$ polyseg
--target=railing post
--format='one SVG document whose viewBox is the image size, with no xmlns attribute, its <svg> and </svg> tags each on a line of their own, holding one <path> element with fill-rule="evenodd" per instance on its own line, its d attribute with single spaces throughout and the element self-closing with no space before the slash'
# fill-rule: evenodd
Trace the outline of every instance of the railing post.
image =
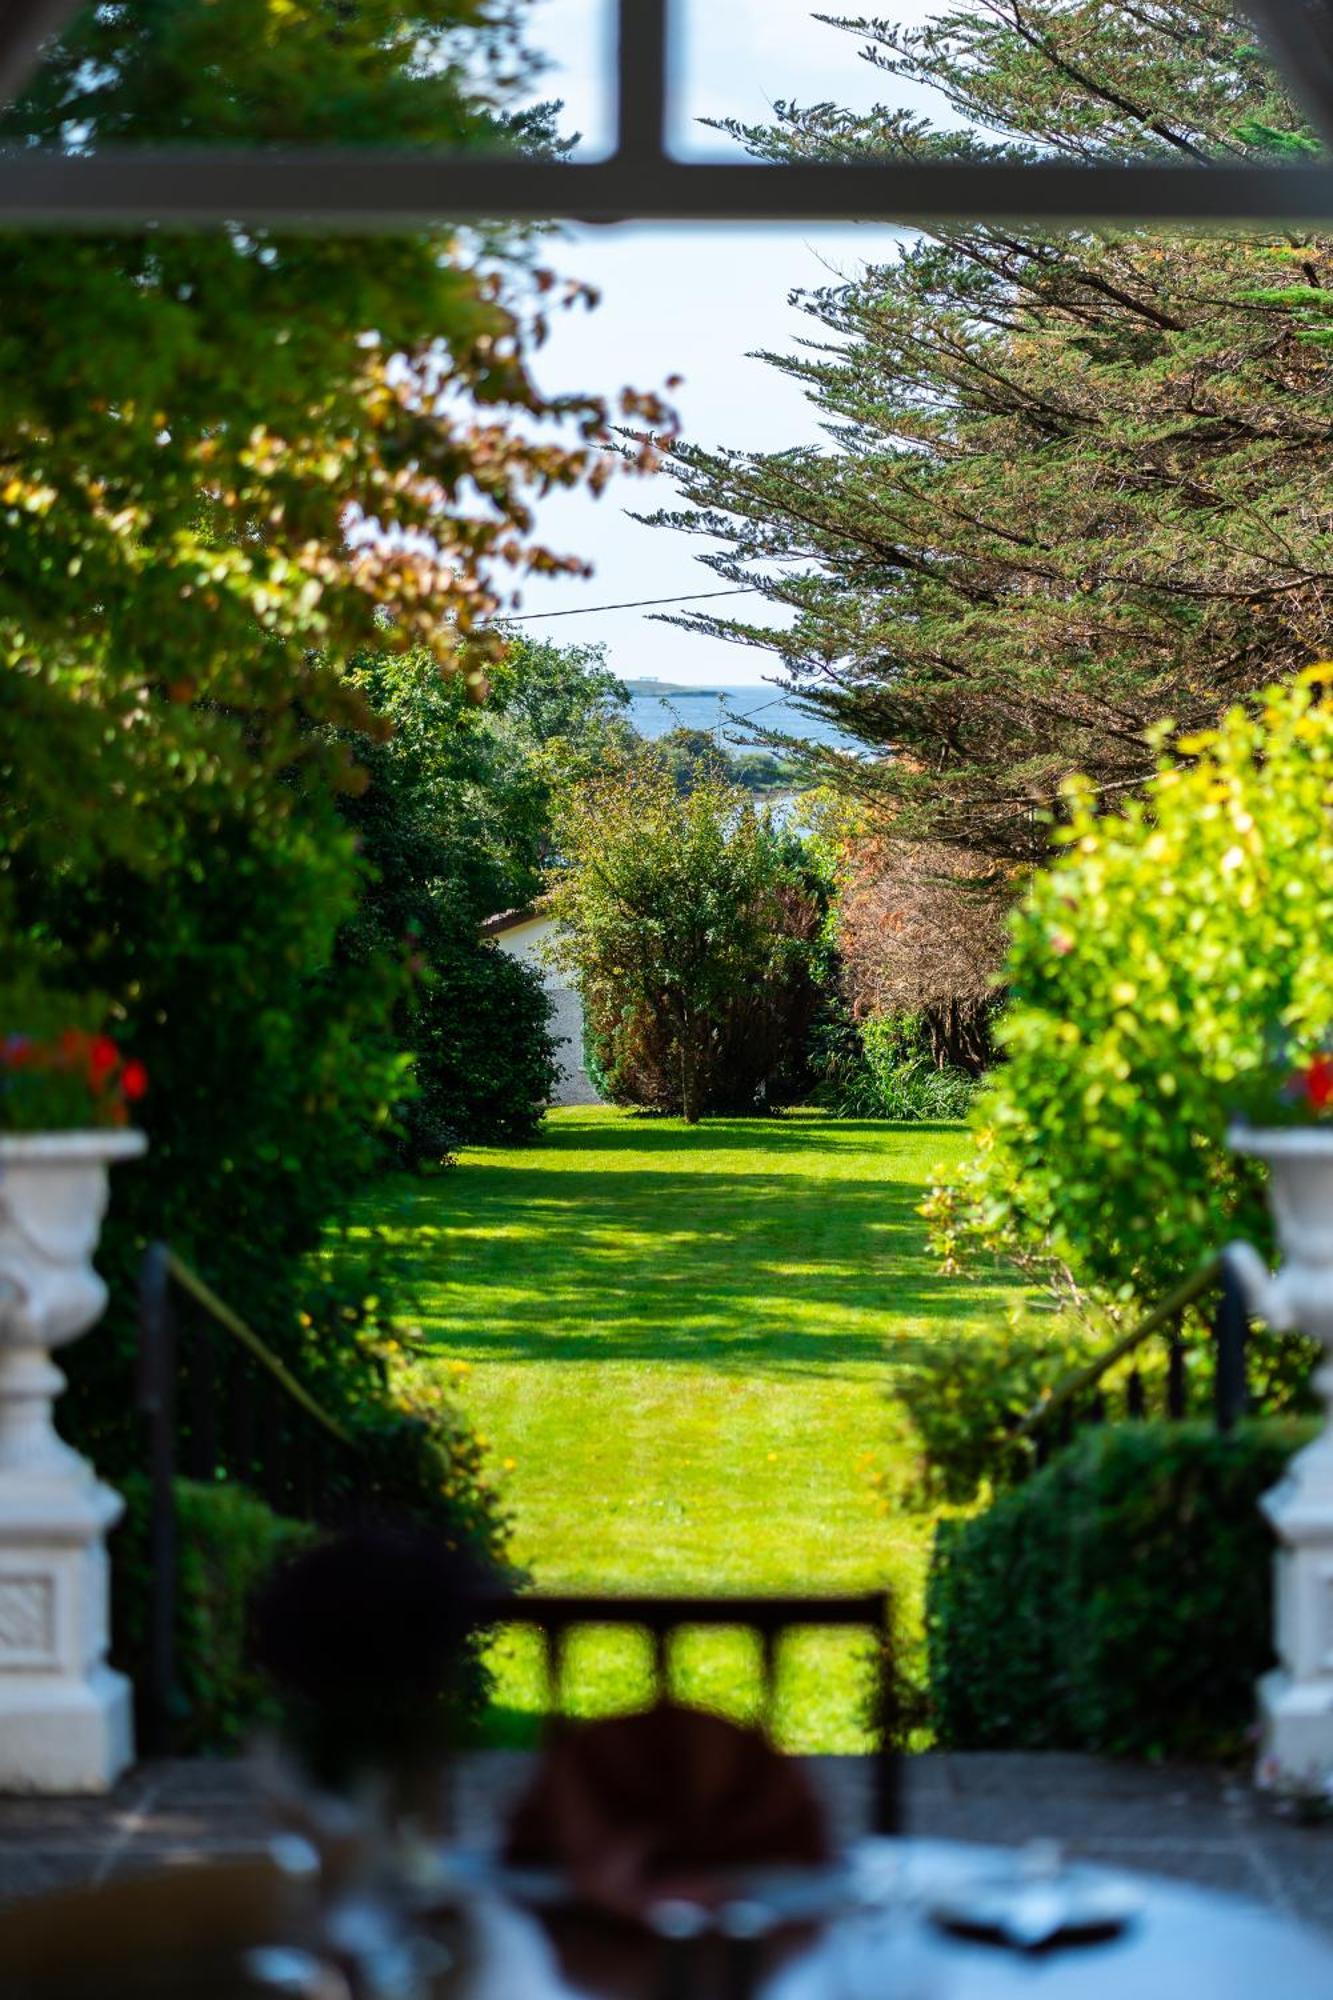
<svg viewBox="0 0 1333 2000">
<path fill-rule="evenodd" d="M 1215 1357 L 1214 1396 L 1216 1425 L 1219 1432 L 1228 1433 L 1245 1412 L 1248 1404 L 1247 1360 L 1248 1308 L 1245 1294 L 1229 1253 L 1222 1253 L 1219 1300 L 1215 1322 Z"/>
<path fill-rule="evenodd" d="M 1172 1320 L 1168 1335 L 1168 1359 L 1167 1414 L 1172 1421 L 1181 1422 L 1186 1415 L 1187 1397 L 1185 1354 L 1181 1317 L 1177 1316 Z"/>
<path fill-rule="evenodd" d="M 176 1709 L 175 1638 L 177 1583 L 177 1527 L 174 1489 L 176 1340 L 170 1293 L 169 1253 L 166 1245 L 155 1241 L 146 1250 L 140 1271 L 138 1405 L 145 1418 L 148 1437 L 150 1505 L 147 1537 L 149 1578 L 147 1683 L 142 1697 L 145 1746 L 159 1755 L 171 1749 Z"/>
</svg>

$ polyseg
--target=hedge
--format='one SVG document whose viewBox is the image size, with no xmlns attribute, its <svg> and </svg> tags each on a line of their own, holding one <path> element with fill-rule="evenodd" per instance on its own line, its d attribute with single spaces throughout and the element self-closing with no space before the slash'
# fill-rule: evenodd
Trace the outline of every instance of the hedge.
<svg viewBox="0 0 1333 2000">
<path fill-rule="evenodd" d="M 932 1711 L 938 1742 L 953 1748 L 1078 1749 L 1110 1754 L 1223 1756 L 1239 1752 L 1254 1717 L 1256 1680 L 1271 1664 L 1273 1538 L 1257 1506 L 1313 1427 L 1280 1419 L 1244 1425 L 1225 1438 L 1204 1424 L 1130 1423 L 1090 1431 L 1030 1481 L 970 1519 L 939 1524 L 927 1587 L 927 1628 Z"/>
<path fill-rule="evenodd" d="M 176 1482 L 178 1573 L 175 1634 L 179 1753 L 231 1749 L 259 1722 L 277 1717 L 271 1690 L 248 1656 L 250 1599 L 276 1561 L 316 1535 L 313 1527 L 278 1516 L 244 1487 L 226 1484 L 212 1486 L 181 1480 Z M 141 1690 L 146 1683 L 151 1579 L 148 1558 L 149 1484 L 141 1475 L 121 1482 L 127 1512 L 112 1541 L 113 1662 Z"/>
</svg>

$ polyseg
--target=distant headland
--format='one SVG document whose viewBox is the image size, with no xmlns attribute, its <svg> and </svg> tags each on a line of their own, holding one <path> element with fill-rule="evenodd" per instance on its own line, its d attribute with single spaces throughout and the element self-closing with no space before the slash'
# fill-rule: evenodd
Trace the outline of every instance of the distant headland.
<svg viewBox="0 0 1333 2000">
<path fill-rule="evenodd" d="M 642 697 L 696 697 L 720 700 L 729 690 L 677 684 L 649 677 L 625 680 L 623 684 L 631 696 Z"/>
</svg>

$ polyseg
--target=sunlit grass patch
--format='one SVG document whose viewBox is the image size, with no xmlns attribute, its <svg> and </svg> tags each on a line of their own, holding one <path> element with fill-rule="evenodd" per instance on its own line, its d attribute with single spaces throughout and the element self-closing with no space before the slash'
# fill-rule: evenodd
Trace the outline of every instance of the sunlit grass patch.
<svg viewBox="0 0 1333 2000">
<path fill-rule="evenodd" d="M 711 1119 L 698 1128 L 606 1110 L 555 1112 L 536 1147 L 467 1150 L 455 1171 L 426 1182 L 397 1180 L 377 1198 L 374 1217 L 411 1258 L 419 1325 L 448 1380 L 485 1437 L 515 1520 L 514 1554 L 539 1586 L 557 1590 L 812 1591 L 894 1589 L 912 1621 L 932 1525 L 886 1505 L 884 1475 L 900 1451 L 887 1394 L 887 1347 L 898 1337 L 949 1333 L 1002 1311 L 1006 1287 L 942 1277 L 928 1253 L 917 1206 L 934 1171 L 957 1158 L 966 1140 L 958 1125 L 904 1126 L 799 1113 L 776 1120 Z M 868 1678 L 852 1634 L 794 1634 L 780 1692 L 778 1728 L 793 1748 L 864 1749 Z M 597 1633 L 570 1655 L 569 1699 L 581 1714 L 634 1705 L 650 1691 L 648 1667 L 625 1636 Z M 692 1634 L 681 1657 L 679 1692 L 736 1711 L 754 1685 L 731 1633 Z M 520 1738 L 546 1700 L 532 1647 L 508 1638 L 497 1661 L 496 1733 Z"/>
<path fill-rule="evenodd" d="M 668 1688 L 672 1697 L 742 1721 L 767 1721 L 781 1746 L 796 1753 L 861 1754 L 873 1747 L 870 1720 L 875 1686 L 873 1645 L 868 1636 L 849 1631 L 795 1631 L 786 1638 L 777 1660 L 773 1701 L 766 1703 L 759 1647 L 754 1635 L 736 1628 L 683 1631 L 673 1649 Z M 650 1703 L 656 1690 L 651 1642 L 643 1632 L 586 1628 L 570 1635 L 560 1678 L 560 1712 L 573 1717 L 586 1718 L 632 1712 Z M 553 1699 L 552 1681 L 538 1634 L 511 1630 L 493 1642 L 487 1657 L 495 1681 L 489 1740 L 515 1746 L 534 1743 Z"/>
</svg>

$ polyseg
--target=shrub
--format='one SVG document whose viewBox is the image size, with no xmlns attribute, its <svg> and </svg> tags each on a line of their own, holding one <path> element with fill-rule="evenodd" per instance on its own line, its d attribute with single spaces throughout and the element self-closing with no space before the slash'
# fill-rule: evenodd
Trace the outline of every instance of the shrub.
<svg viewBox="0 0 1333 2000">
<path fill-rule="evenodd" d="M 535 1138 L 559 1075 L 557 1052 L 550 1026 L 551 1004 L 537 970 L 493 946 L 460 939 L 452 953 L 440 950 L 421 989 L 408 1031 L 414 1046 L 416 1093 L 402 1111 L 407 1155 L 412 1162 L 437 1161 L 453 1150 L 454 1142 L 517 1144 Z"/>
<path fill-rule="evenodd" d="M 682 1115 L 691 1123 L 706 1111 L 744 1113 L 789 1100 L 809 1087 L 805 1043 L 819 1004 L 826 890 L 800 844 L 755 810 L 751 797 L 708 769 L 682 794 L 663 761 L 647 751 L 626 768 L 574 788 L 558 816 L 558 838 L 567 866 L 556 881 L 553 898 L 564 961 L 578 976 L 598 1069 L 614 1101 Z"/>
<path fill-rule="evenodd" d="M 895 1412 L 907 1434 L 912 1467 L 899 1497 L 912 1505 L 969 1505 L 984 1485 L 1005 1485 L 1016 1466 L 1009 1437 L 1014 1421 L 1029 1413 L 1040 1397 L 1109 1343 L 1104 1327 L 1071 1315 L 1041 1315 L 1018 1311 L 1001 1324 L 964 1325 L 956 1333 L 894 1342 L 888 1379 Z"/>
<path fill-rule="evenodd" d="M 831 1063 L 823 1093 L 842 1116 L 914 1121 L 958 1119 L 966 1116 L 976 1093 L 976 1080 L 964 1070 L 935 1061 L 930 1051 L 924 1017 L 919 1014 L 889 1014 L 847 1024 Z"/>
<path fill-rule="evenodd" d="M 179 1479 L 175 1486 L 178 1540 L 178 1578 L 175 1631 L 176 1684 L 180 1704 L 178 1750 L 182 1753 L 233 1748 L 256 1724 L 277 1714 L 270 1689 L 249 1655 L 250 1600 L 278 1561 L 316 1535 L 312 1527 L 277 1516 L 257 1497 L 237 1485 L 209 1486 Z M 150 1585 L 148 1554 L 150 1490 L 145 1477 L 134 1475 L 122 1483 L 127 1512 L 112 1541 L 113 1617 L 113 1662 L 141 1687 L 148 1668 Z"/>
<path fill-rule="evenodd" d="M 509 1520 L 486 1476 L 485 1448 L 458 1408 L 427 1372 L 395 1386 L 392 1395 L 349 1414 L 343 1420 L 355 1439 L 364 1469 L 362 1495 L 393 1521 L 413 1520 L 441 1532 L 449 1546 L 470 1550 L 481 1567 L 505 1576 L 514 1574 L 507 1562 Z"/>
<path fill-rule="evenodd" d="M 844 990 L 859 1017 L 912 1017 L 919 1037 L 936 1064 L 977 1076 L 994 1060 L 989 1026 L 995 1010 L 995 978 L 1007 947 L 1005 917 L 1014 892 L 1013 874 L 981 856 L 928 841 L 894 839 L 826 799 L 815 810 L 838 841 L 839 900 L 836 927 Z"/>
<path fill-rule="evenodd" d="M 955 1748 L 1081 1749 L 1109 1754 L 1223 1755 L 1239 1752 L 1254 1714 L 1256 1680 L 1271 1664 L 1271 1575 L 1274 1545 L 1257 1505 L 1311 1429 L 1291 1422 L 1251 1424 L 1226 1437 L 1199 1424 L 1172 1425 L 1144 1422 L 1091 1431 L 1029 1482 L 968 1521 L 940 1523 L 927 1586 L 927 1619 L 932 1707 L 940 1743 Z"/>
<path fill-rule="evenodd" d="M 249 1616 L 252 1598 L 280 1560 L 318 1537 L 316 1527 L 276 1515 L 261 1498 L 236 1483 L 205 1484 L 176 1480 L 178 1563 L 175 1639 L 180 1753 L 231 1748 L 259 1722 L 278 1718 L 272 1691 L 251 1658 Z M 428 1381 L 370 1399 L 342 1418 L 358 1446 L 359 1499 L 396 1523 L 416 1521 L 440 1533 L 448 1548 L 465 1552 L 483 1573 L 513 1577 L 506 1560 L 508 1524 L 485 1477 L 484 1448 L 442 1391 Z M 148 1669 L 150 1578 L 148 1558 L 150 1487 L 142 1473 L 132 1473 L 121 1482 L 127 1512 L 111 1543 L 114 1663 L 141 1687 Z M 477 1705 L 486 1684 L 479 1668 L 469 1676 L 468 1696 Z"/>
<path fill-rule="evenodd" d="M 1269 1075 L 1276 1035 L 1289 1038 L 1293 1063 L 1317 1045 L 1333 1010 L 1333 708 L 1323 698 L 1333 670 L 1321 667 L 1229 713 L 1215 732 L 1178 741 L 1163 757 L 1146 796 L 1101 814 L 1091 789 L 1071 787 L 1059 858 L 1033 884 L 1016 918 L 1004 978 L 1012 997 L 997 1034 L 1007 1056 L 977 1107 L 977 1156 L 959 1184 L 933 1198 L 936 1243 L 947 1256 L 973 1244 L 1066 1267 L 1077 1283 L 1151 1300 L 1237 1233 L 1267 1245 L 1269 1234 L 1261 1168 L 1228 1152 L 1225 1129 L 1256 1079 Z"/>
<path fill-rule="evenodd" d="M 364 791 L 340 801 L 341 816 L 355 831 L 368 878 L 354 918 L 343 934 L 342 952 L 355 963 L 407 956 L 415 977 L 396 1010 L 395 1031 L 414 1062 L 413 1091 L 399 1112 L 399 1145 L 409 1164 L 439 1161 L 456 1141 L 521 1141 L 535 1135 L 557 1072 L 541 977 L 482 941 L 478 930 L 485 917 L 529 900 L 541 886 L 538 866 L 546 809 L 546 781 L 536 766 L 536 747 L 491 710 L 479 708 L 459 681 L 444 682 L 429 655 L 360 656 L 351 677 L 393 732 L 384 743 L 361 747 L 368 777 Z"/>
</svg>

